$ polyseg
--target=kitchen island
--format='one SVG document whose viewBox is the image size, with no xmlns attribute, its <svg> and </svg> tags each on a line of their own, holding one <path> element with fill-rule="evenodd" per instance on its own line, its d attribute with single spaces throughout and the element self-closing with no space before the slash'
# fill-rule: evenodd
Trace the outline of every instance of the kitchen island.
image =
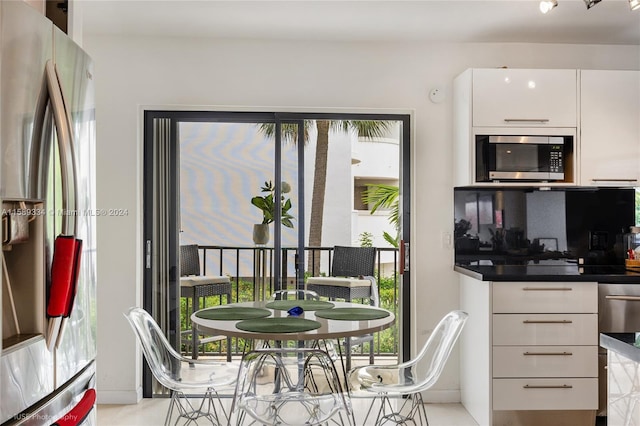
<svg viewBox="0 0 640 426">
<path fill-rule="evenodd" d="M 640 348 L 635 346 L 636 333 L 600 333 L 600 345 L 607 350 L 608 366 L 607 380 L 608 384 L 608 417 L 607 422 L 608 426 L 625 425 L 638 425 L 640 421 Z"/>
<path fill-rule="evenodd" d="M 461 402 L 480 425 L 525 425 L 544 424 L 553 418 L 553 424 L 582 425 L 593 425 L 599 408 L 598 365 L 599 336 L 598 331 L 598 283 L 640 284 L 640 273 L 626 271 L 623 266 L 587 266 L 565 261 L 543 261 L 512 265 L 457 265 L 453 268 L 460 276 L 460 308 L 469 313 L 471 320 L 461 336 Z"/>
<path fill-rule="evenodd" d="M 553 418 L 553 424 L 582 425 L 594 425 L 597 412 L 607 404 L 604 397 L 599 398 L 599 372 L 599 336 L 598 332 L 599 284 L 640 284 L 640 273 L 625 270 L 624 265 L 578 265 L 577 261 L 557 260 L 523 262 L 518 264 L 492 264 L 484 262 L 453 267 L 460 277 L 460 307 L 470 314 L 470 320 L 461 337 L 461 399 L 463 404 L 480 425 L 524 425 L 545 424 Z"/>
</svg>

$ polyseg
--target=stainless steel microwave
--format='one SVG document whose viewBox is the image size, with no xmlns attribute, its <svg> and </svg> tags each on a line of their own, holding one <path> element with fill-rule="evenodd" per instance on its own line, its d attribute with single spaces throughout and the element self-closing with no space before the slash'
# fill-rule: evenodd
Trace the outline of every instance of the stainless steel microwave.
<svg viewBox="0 0 640 426">
<path fill-rule="evenodd" d="M 565 181 L 565 173 L 573 151 L 573 136 L 529 135 L 487 135 L 475 134 L 476 151 L 476 182 L 508 181 L 519 181 L 542 182 Z"/>
</svg>

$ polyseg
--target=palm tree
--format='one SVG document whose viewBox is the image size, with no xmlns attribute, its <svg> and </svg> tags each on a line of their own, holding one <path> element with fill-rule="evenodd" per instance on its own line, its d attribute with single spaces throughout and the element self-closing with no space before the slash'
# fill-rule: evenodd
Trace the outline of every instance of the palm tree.
<svg viewBox="0 0 640 426">
<path fill-rule="evenodd" d="M 355 130 L 359 137 L 369 140 L 386 135 L 392 123 L 386 121 L 366 120 L 304 120 L 304 127 L 305 145 L 308 141 L 309 129 L 315 123 L 317 134 L 315 160 L 315 166 L 311 204 L 308 248 L 320 247 L 322 243 L 322 230 L 323 222 L 329 140 L 329 133 L 333 131 L 347 133 Z M 285 142 L 298 143 L 298 130 L 296 124 L 282 124 L 282 137 Z M 311 250 L 308 259 L 309 272 L 314 276 L 319 274 L 320 250 Z M 267 137 L 273 137 L 275 130 L 275 125 L 271 123 L 260 124 L 260 129 Z"/>
<path fill-rule="evenodd" d="M 388 220 L 396 231 L 396 235 L 392 236 L 385 231 L 382 236 L 388 243 L 397 248 L 399 245 L 399 227 L 400 223 L 399 216 L 399 187 L 394 185 L 374 184 L 369 184 L 363 194 L 362 201 L 366 204 L 372 205 L 370 214 L 374 214 L 379 208 L 385 208 L 390 209 Z"/>
</svg>

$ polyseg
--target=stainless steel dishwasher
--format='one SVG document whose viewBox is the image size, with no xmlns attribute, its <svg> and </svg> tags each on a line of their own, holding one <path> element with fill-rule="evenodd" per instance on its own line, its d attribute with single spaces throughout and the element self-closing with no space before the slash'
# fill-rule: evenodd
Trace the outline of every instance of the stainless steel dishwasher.
<svg viewBox="0 0 640 426">
<path fill-rule="evenodd" d="M 599 329 L 599 333 L 632 333 L 640 331 L 640 284 L 599 283 L 598 288 L 598 297 Z M 607 350 L 601 347 L 599 349 L 599 405 L 598 416 L 606 416 L 607 400 L 607 375 L 606 371 L 607 359 Z"/>
</svg>

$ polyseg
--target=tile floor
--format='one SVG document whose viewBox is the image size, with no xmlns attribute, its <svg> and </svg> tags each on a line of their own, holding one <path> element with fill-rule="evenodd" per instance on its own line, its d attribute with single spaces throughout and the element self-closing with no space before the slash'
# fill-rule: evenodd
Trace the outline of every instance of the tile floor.
<svg viewBox="0 0 640 426">
<path fill-rule="evenodd" d="M 169 402 L 168 398 L 155 398 L 153 399 L 144 399 L 136 405 L 98 405 L 97 414 L 98 425 L 119 426 L 154 426 L 163 424 Z M 430 426 L 478 426 L 461 404 L 427 404 L 427 414 Z M 357 426 L 368 426 L 374 423 L 370 418 L 366 425 L 362 425 L 369 405 L 369 399 L 356 398 L 352 400 Z M 231 401 L 225 400 L 225 406 Z M 201 424 L 208 424 L 204 420 Z"/>
</svg>

